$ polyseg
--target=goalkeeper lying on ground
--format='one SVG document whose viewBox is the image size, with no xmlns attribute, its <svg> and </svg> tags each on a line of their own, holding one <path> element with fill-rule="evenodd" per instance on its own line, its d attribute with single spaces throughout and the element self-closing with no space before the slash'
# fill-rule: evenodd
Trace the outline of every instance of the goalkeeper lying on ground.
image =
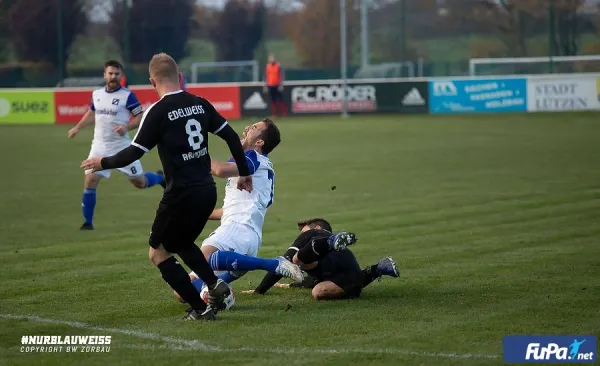
<svg viewBox="0 0 600 366">
<path fill-rule="evenodd" d="M 396 263 L 389 257 L 383 258 L 373 265 L 369 266 L 362 270 L 353 253 L 346 247 L 357 242 L 354 233 L 342 232 L 334 235 L 331 225 L 324 218 L 316 218 L 297 223 L 301 232 L 293 244 L 285 253 L 284 257 L 296 264 L 303 270 L 308 273 L 304 281 L 290 284 L 282 284 L 277 282 L 283 277 L 270 273 L 265 276 L 260 284 L 255 290 L 244 291 L 241 293 L 248 293 L 263 294 L 272 287 L 297 287 L 312 288 L 312 296 L 318 300 L 326 300 L 359 297 L 363 288 L 375 280 L 385 275 L 399 278 L 399 273 Z"/>
</svg>

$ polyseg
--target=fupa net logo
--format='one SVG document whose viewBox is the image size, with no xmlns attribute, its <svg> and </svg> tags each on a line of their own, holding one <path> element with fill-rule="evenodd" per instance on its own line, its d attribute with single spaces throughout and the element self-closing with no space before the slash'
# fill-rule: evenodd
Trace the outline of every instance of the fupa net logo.
<svg viewBox="0 0 600 366">
<path fill-rule="evenodd" d="M 505 362 L 512 363 L 593 363 L 597 360 L 597 340 L 595 336 L 587 335 L 570 335 L 568 336 L 508 336 L 504 337 L 504 356 Z"/>
</svg>

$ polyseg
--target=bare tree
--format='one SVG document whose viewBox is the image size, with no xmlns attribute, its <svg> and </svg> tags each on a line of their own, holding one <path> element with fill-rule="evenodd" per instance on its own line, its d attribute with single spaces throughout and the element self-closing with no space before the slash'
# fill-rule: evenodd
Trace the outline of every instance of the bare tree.
<svg viewBox="0 0 600 366">
<path fill-rule="evenodd" d="M 10 10 L 17 0 L 4 0 L 0 2 L 0 61 L 4 61 L 8 59 L 8 53 L 11 48 L 10 25 Z"/>
<path fill-rule="evenodd" d="M 53 65 L 57 64 L 57 54 L 61 51 L 63 60 L 68 59 L 68 51 L 76 36 L 82 33 L 87 23 L 87 17 L 84 0 L 62 0 L 61 15 L 61 32 L 58 31 L 57 22 L 58 1 L 18 0 L 10 9 L 10 32 L 12 36 L 12 42 L 19 60 L 47 63 Z M 58 50 L 59 44 L 62 44 L 62 49 Z M 63 37 L 59 43 L 59 36 Z"/>
<path fill-rule="evenodd" d="M 583 4 L 585 0 L 481 0 L 470 4 L 466 1 L 460 0 L 449 0 L 453 15 L 479 23 L 483 32 L 489 32 L 502 42 L 504 48 L 503 53 L 507 56 L 521 57 L 534 55 L 537 49 L 531 49 L 528 40 L 536 36 L 546 35 L 551 40 L 555 54 L 572 55 L 577 53 L 577 40 L 579 36 L 578 28 L 582 20 L 577 11 Z"/>
<path fill-rule="evenodd" d="M 193 0 L 134 0 L 130 9 L 125 8 L 127 1 L 121 1 L 115 2 L 111 15 L 111 28 L 113 37 L 123 50 L 125 46 L 124 41 L 127 33 L 129 37 L 129 42 L 131 49 L 130 55 L 132 63 L 147 63 L 156 52 L 168 52 L 175 60 L 179 60 L 187 55 L 187 42 L 192 23 L 193 10 L 195 5 Z M 126 10 L 130 21 L 125 21 Z"/>
<path fill-rule="evenodd" d="M 577 42 L 583 27 L 582 20 L 578 13 L 579 8 L 584 5 L 585 0 L 556 0 L 553 11 L 555 26 L 552 38 L 555 54 L 562 55 L 575 55 L 579 52 Z"/>
<path fill-rule="evenodd" d="M 295 13 L 287 25 L 286 30 L 294 42 L 296 50 L 304 66 L 313 67 L 338 67 L 340 60 L 340 10 L 339 1 L 333 0 L 305 0 L 303 8 Z M 352 1 L 348 1 L 348 48 L 356 33 L 356 20 L 357 10 Z"/>
<path fill-rule="evenodd" d="M 254 53 L 256 49 L 263 37 L 264 15 L 266 11 L 262 2 L 251 2 L 247 0 L 230 0 L 226 4 L 223 10 L 217 17 L 210 30 L 210 37 L 213 41 L 215 45 L 217 53 L 217 60 L 221 61 L 242 60 L 249 60 L 254 59 Z"/>
</svg>

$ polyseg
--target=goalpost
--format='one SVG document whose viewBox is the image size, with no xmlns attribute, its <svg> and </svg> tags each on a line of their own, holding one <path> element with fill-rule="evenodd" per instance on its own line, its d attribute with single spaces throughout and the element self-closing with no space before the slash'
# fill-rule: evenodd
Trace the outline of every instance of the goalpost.
<svg viewBox="0 0 600 366">
<path fill-rule="evenodd" d="M 241 61 L 206 62 L 196 62 L 191 65 L 191 83 L 198 83 L 199 69 L 213 70 L 225 68 L 233 68 L 232 72 L 234 72 L 236 81 L 249 81 L 244 79 L 244 76 L 250 76 L 254 82 L 259 82 L 259 63 L 255 60 L 243 60 Z"/>
<path fill-rule="evenodd" d="M 600 55 L 583 55 L 581 56 L 561 56 L 539 57 L 494 58 L 474 58 L 469 60 L 469 72 L 470 76 L 477 76 L 477 67 L 483 65 L 493 66 L 506 65 L 513 65 L 513 68 L 518 65 L 525 72 L 517 72 L 513 69 L 503 73 L 504 70 L 497 71 L 501 67 L 496 67 L 492 73 L 484 73 L 485 75 L 518 74 L 553 73 L 555 68 L 564 68 L 566 63 L 571 63 L 574 73 L 589 72 L 600 72 Z M 589 62 L 599 62 L 591 66 Z"/>
</svg>

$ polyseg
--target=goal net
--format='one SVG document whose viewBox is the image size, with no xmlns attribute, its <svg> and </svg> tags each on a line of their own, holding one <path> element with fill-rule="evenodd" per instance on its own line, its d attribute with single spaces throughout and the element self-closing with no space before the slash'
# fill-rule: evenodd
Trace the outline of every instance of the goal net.
<svg viewBox="0 0 600 366">
<path fill-rule="evenodd" d="M 559 73 L 563 74 L 574 73 L 596 73 L 600 72 L 600 55 L 589 55 L 585 56 L 567 56 L 545 57 L 502 58 L 478 58 L 470 59 L 469 64 L 469 72 L 471 76 L 500 75 L 539 74 L 546 74 Z"/>
<path fill-rule="evenodd" d="M 255 60 L 250 60 L 246 61 L 209 62 L 196 62 L 191 65 L 191 83 L 207 83 L 230 82 L 242 82 L 259 81 L 259 63 Z"/>
</svg>

